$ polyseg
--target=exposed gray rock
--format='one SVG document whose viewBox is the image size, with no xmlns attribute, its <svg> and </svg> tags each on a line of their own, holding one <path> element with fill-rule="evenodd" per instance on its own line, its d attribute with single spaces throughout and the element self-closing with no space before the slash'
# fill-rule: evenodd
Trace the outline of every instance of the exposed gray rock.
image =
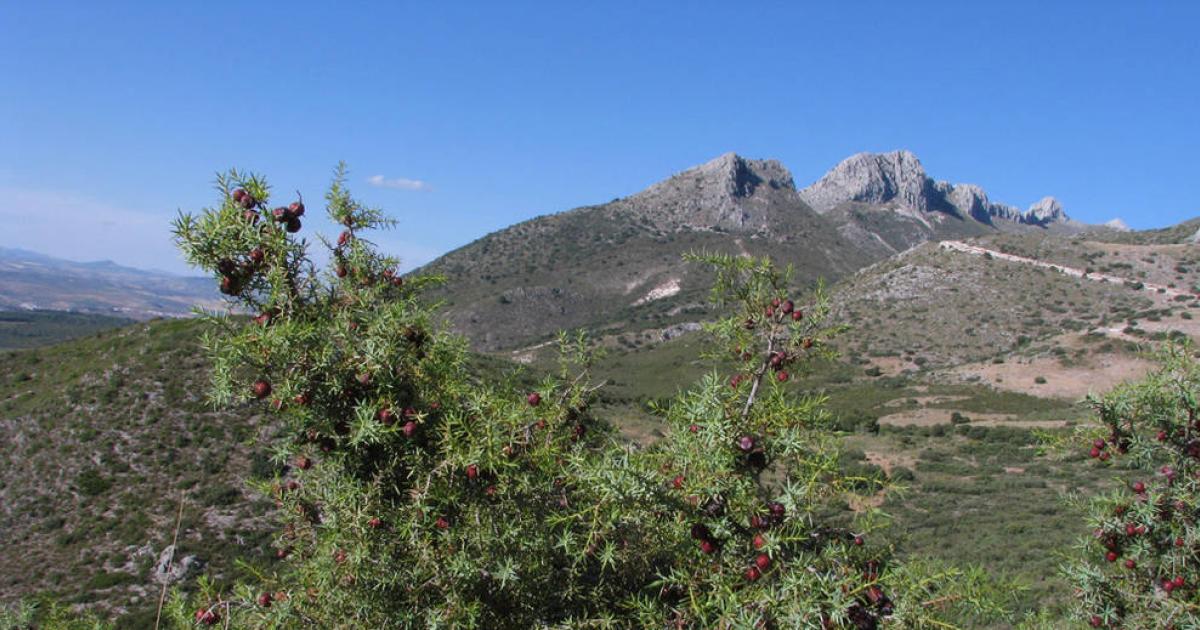
<svg viewBox="0 0 1200 630">
<path fill-rule="evenodd" d="M 1065 221 L 1067 217 L 1063 211 L 1061 204 L 1053 197 L 1048 196 L 1043 198 L 1031 206 L 1025 214 L 1025 222 L 1032 224 L 1042 225 L 1055 222 Z"/>
<path fill-rule="evenodd" d="M 750 160 L 732 153 L 727 153 L 702 165 L 686 170 L 616 203 L 618 210 L 628 210 L 652 220 L 662 228 L 673 229 L 684 227 L 742 232 L 763 230 L 770 222 L 770 212 L 783 204 L 799 204 L 793 179 L 789 171 L 777 160 Z"/>
<path fill-rule="evenodd" d="M 1121 218 L 1115 218 L 1103 224 L 1103 226 L 1121 232 L 1127 232 L 1132 230 Z"/>
<path fill-rule="evenodd" d="M 984 224 L 995 225 L 999 222 L 1043 227 L 1071 222 L 1056 199 L 1047 197 L 1036 203 L 1025 213 L 1010 205 L 992 202 L 980 186 L 972 184 L 954 184 L 944 181 L 934 181 L 926 173 L 919 160 L 910 152 L 901 150 L 882 154 L 860 153 L 846 159 L 815 183 L 799 192 L 799 196 L 818 212 L 825 213 L 850 201 L 878 205 L 893 204 L 926 213 L 937 212 L 973 219 Z"/>
<path fill-rule="evenodd" d="M 927 176 L 919 160 L 909 151 L 894 151 L 885 154 L 859 153 L 844 160 L 819 181 L 800 191 L 800 197 L 816 211 L 824 213 L 842 203 L 850 201 L 879 204 L 895 200 L 908 207 L 924 211 L 937 209 L 931 204 L 938 196 L 934 182 Z"/>
<path fill-rule="evenodd" d="M 163 584 L 172 584 L 190 578 L 203 568 L 204 562 L 194 555 L 189 555 L 175 561 L 175 545 L 168 545 L 160 554 L 154 569 L 153 576 L 154 581 Z"/>
</svg>

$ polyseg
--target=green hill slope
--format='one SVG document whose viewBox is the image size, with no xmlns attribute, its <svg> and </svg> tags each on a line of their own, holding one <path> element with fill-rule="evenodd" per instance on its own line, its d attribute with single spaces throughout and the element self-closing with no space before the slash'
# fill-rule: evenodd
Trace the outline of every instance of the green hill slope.
<svg viewBox="0 0 1200 630">
<path fill-rule="evenodd" d="M 152 580 L 153 566 L 163 548 L 171 542 L 181 494 L 184 502 L 178 557 L 194 554 L 207 565 L 204 571 L 218 580 L 234 576 L 233 558 L 264 559 L 268 552 L 264 517 L 271 507 L 244 490 L 244 481 L 252 471 L 267 475 L 272 471 L 263 456 L 267 427 L 250 410 L 215 412 L 205 403 L 209 369 L 197 350 L 198 321 L 175 320 L 135 325 L 50 347 L 4 353 L 0 362 L 0 489 L 0 552 L 5 568 L 0 574 L 0 600 L 11 600 L 33 593 L 48 593 L 70 603 L 91 605 L 113 616 L 126 615 L 121 627 L 144 627 L 147 613 L 152 615 L 160 586 Z"/>
</svg>

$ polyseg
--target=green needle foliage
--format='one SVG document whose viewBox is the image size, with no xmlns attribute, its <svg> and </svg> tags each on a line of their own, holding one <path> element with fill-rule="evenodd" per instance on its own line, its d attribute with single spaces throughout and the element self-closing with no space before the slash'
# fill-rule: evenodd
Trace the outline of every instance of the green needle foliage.
<svg viewBox="0 0 1200 630">
<path fill-rule="evenodd" d="M 317 270 L 300 235 L 303 200 L 268 211 L 270 189 L 263 178 L 232 171 L 218 179 L 220 206 L 175 220 L 175 238 L 189 261 L 210 271 L 234 305 L 255 315 L 251 324 L 216 314 L 204 345 L 213 362 L 213 404 L 258 403 L 277 417 L 276 463 L 285 465 L 282 476 L 257 483 L 278 505 L 277 555 L 253 582 L 222 592 L 206 581 L 194 596 L 172 595 L 165 614 L 175 623 L 252 628 L 538 628 L 801 628 L 950 627 L 947 619 L 998 613 L 981 574 L 892 561 L 891 550 L 868 545 L 869 532 L 883 524 L 882 515 L 871 512 L 833 524 L 826 515 L 845 506 L 846 494 L 877 482 L 843 477 L 838 472 L 838 447 L 822 397 L 797 394 L 791 375 L 828 352 L 827 340 L 842 328 L 828 323 L 821 293 L 802 308 L 783 295 L 788 280 L 766 260 L 712 255 L 691 257 L 717 269 L 714 299 L 730 313 L 709 327 L 719 368 L 658 409 L 666 436 L 649 447 L 622 445 L 608 426 L 592 415 L 586 339 L 562 337 L 564 368 L 529 392 L 486 381 L 468 371 L 464 341 L 440 329 L 421 292 L 437 278 L 398 276 L 395 260 L 380 255 L 368 239 L 371 230 L 392 225 L 381 212 L 362 206 L 347 192 L 340 167 L 326 198 L 328 216 L 346 229 L 335 241 L 321 241 L 331 252 L 329 270 Z"/>
<path fill-rule="evenodd" d="M 1080 540 L 1063 572 L 1077 588 L 1077 618 L 1092 627 L 1200 629 L 1200 526 L 1197 522 L 1200 504 L 1200 368 L 1193 346 L 1175 344 L 1160 351 L 1160 368 L 1139 382 L 1119 386 L 1105 396 L 1088 398 L 1099 416 L 1100 426 L 1079 431 L 1072 444 L 1082 446 L 1101 466 L 1116 462 L 1138 473 L 1131 482 L 1121 482 L 1113 492 L 1088 499 L 1074 498 L 1086 507 L 1092 534 Z"/>
</svg>

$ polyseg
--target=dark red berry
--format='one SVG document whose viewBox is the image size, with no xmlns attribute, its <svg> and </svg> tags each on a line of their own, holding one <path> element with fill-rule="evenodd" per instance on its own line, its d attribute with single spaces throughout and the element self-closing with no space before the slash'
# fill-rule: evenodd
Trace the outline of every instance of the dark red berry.
<svg viewBox="0 0 1200 630">
<path fill-rule="evenodd" d="M 253 385 L 252 390 L 255 397 L 261 400 L 270 395 L 272 391 L 272 387 L 269 381 L 262 379 L 258 379 Z"/>
<path fill-rule="evenodd" d="M 479 474 L 479 470 L 477 464 L 469 464 L 466 469 L 466 475 L 468 479 L 473 481 L 478 478 Z"/>
<path fill-rule="evenodd" d="M 248 255 L 249 259 L 253 264 L 257 265 L 262 263 L 265 257 L 264 251 L 260 248 L 254 248 Z"/>
<path fill-rule="evenodd" d="M 343 278 L 347 276 L 348 271 L 345 265 L 340 264 L 335 267 L 335 273 L 339 278 Z"/>
<path fill-rule="evenodd" d="M 343 231 L 339 236 L 337 243 L 339 247 L 344 247 L 349 241 L 352 235 L 349 231 Z"/>
<path fill-rule="evenodd" d="M 390 426 L 395 420 L 395 414 L 389 409 L 382 409 L 377 414 L 377 418 L 380 423 L 386 426 Z"/>
<path fill-rule="evenodd" d="M 232 197 L 235 201 L 240 203 L 247 195 L 246 191 L 241 188 L 237 188 L 232 192 Z"/>
<path fill-rule="evenodd" d="M 1127 559 L 1124 564 L 1127 569 L 1132 570 L 1136 568 L 1136 562 L 1132 559 Z"/>
<path fill-rule="evenodd" d="M 802 319 L 803 315 L 802 311 L 798 310 L 796 310 L 791 314 L 793 321 L 799 321 Z"/>
<path fill-rule="evenodd" d="M 672 481 L 672 486 L 676 489 L 682 489 L 684 485 L 684 481 L 685 479 L 683 475 L 677 475 Z"/>
<path fill-rule="evenodd" d="M 863 536 L 859 535 L 854 537 L 854 544 L 857 546 L 861 546 L 865 543 Z"/>
<path fill-rule="evenodd" d="M 752 540 L 752 544 L 755 549 L 760 549 L 765 546 L 766 540 L 762 534 L 756 534 Z"/>
<path fill-rule="evenodd" d="M 533 392 L 527 395 L 527 403 L 531 406 L 535 407 L 539 405 L 541 401 L 540 393 L 536 392 Z"/>
<path fill-rule="evenodd" d="M 1092 458 L 1097 458 L 1102 454 L 1099 448 L 1092 447 L 1089 452 L 1089 456 Z"/>
<path fill-rule="evenodd" d="M 266 608 L 271 606 L 273 599 L 271 593 L 261 593 L 257 599 L 258 606 Z"/>
<path fill-rule="evenodd" d="M 1119 558 L 1119 554 L 1115 551 L 1108 551 L 1105 555 L 1106 560 L 1110 562 L 1115 562 Z"/>
<path fill-rule="evenodd" d="M 688 430 L 692 433 L 696 433 L 698 432 L 700 427 L 699 426 L 695 424 L 691 424 L 688 428 Z"/>
<path fill-rule="evenodd" d="M 761 572 L 757 566 L 751 566 L 744 572 L 744 576 L 746 580 L 751 582 L 756 581 L 761 578 Z"/>
<path fill-rule="evenodd" d="M 777 373 L 777 380 L 782 383 L 787 381 L 789 378 L 788 372 L 782 370 Z"/>
<path fill-rule="evenodd" d="M 1140 481 L 1133 483 L 1132 489 L 1135 493 L 1140 494 L 1144 493 L 1146 489 L 1144 483 Z"/>
<path fill-rule="evenodd" d="M 744 452 L 751 452 L 755 446 L 755 442 L 754 438 L 748 435 L 743 435 L 738 439 L 737 444 L 738 448 Z"/>
<path fill-rule="evenodd" d="M 716 544 L 712 541 L 708 539 L 700 540 L 699 545 L 702 552 L 706 554 L 713 554 L 716 550 Z"/>
<path fill-rule="evenodd" d="M 372 517 L 368 522 L 368 526 L 374 529 L 379 529 L 382 525 L 382 520 L 378 517 Z"/>
<path fill-rule="evenodd" d="M 296 466 L 302 470 L 309 470 L 312 466 L 312 460 L 305 456 L 301 456 L 296 459 Z"/>
<path fill-rule="evenodd" d="M 1094 615 L 1090 617 L 1089 623 L 1092 627 L 1097 628 L 1101 627 L 1103 625 L 1103 621 L 1101 617 L 1097 615 Z"/>
<path fill-rule="evenodd" d="M 771 560 L 769 556 L 765 553 L 761 553 L 756 556 L 755 561 L 756 567 L 762 571 L 768 570 L 771 565 Z"/>
<path fill-rule="evenodd" d="M 790 299 L 782 302 L 782 310 L 784 314 L 791 314 L 794 310 L 794 304 Z"/>
<path fill-rule="evenodd" d="M 439 516 L 434 525 L 439 529 L 443 529 L 444 530 L 449 528 L 450 524 L 448 520 L 444 517 Z"/>
<path fill-rule="evenodd" d="M 286 224 L 286 231 L 290 233 L 295 233 L 299 232 L 302 228 L 302 222 L 298 219 L 294 218 L 289 220 Z"/>
<path fill-rule="evenodd" d="M 220 617 L 215 610 L 201 608 L 203 609 L 198 610 L 195 617 L 197 622 L 201 623 L 201 624 L 210 626 L 215 625 L 220 621 Z"/>
<path fill-rule="evenodd" d="M 305 211 L 305 207 L 302 202 L 297 201 L 290 204 L 288 208 L 292 215 L 293 216 L 298 218 L 303 216 Z"/>
</svg>

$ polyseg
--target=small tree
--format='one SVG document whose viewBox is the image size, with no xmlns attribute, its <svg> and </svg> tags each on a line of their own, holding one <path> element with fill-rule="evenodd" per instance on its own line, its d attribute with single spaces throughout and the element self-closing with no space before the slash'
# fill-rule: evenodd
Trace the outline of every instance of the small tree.
<svg viewBox="0 0 1200 630">
<path fill-rule="evenodd" d="M 930 627 L 964 611 L 996 611 L 982 595 L 980 574 L 892 564 L 888 550 L 867 545 L 875 515 L 837 525 L 824 522 L 823 513 L 860 480 L 842 478 L 823 397 L 795 395 L 793 377 L 812 357 L 826 355 L 827 309 L 820 293 L 805 310 L 784 295 L 787 278 L 765 261 L 724 256 L 692 257 L 717 269 L 716 302 L 732 312 L 707 328 L 717 341 L 718 365 L 735 367 L 730 379 L 717 370 L 658 410 L 667 424 L 666 437 L 646 449 L 622 444 L 592 415 L 586 340 L 562 336 L 562 369 L 529 392 L 485 381 L 467 371 L 465 342 L 439 329 L 420 291 L 438 279 L 397 275 L 396 260 L 380 255 L 367 238 L 371 229 L 391 226 L 381 212 L 358 204 L 346 191 L 341 167 L 326 198 L 329 217 L 346 228 L 335 241 L 323 241 L 330 253 L 330 269 L 318 272 L 300 236 L 303 200 L 268 211 L 269 188 L 263 179 L 234 171 L 219 177 L 220 206 L 176 219 L 175 237 L 190 262 L 209 270 L 232 302 L 254 315 L 251 323 L 211 314 L 215 332 L 203 340 L 213 362 L 214 404 L 260 404 L 279 418 L 274 460 L 287 466 L 282 476 L 257 484 L 279 507 L 275 559 L 256 571 L 259 580 L 222 592 L 206 581 L 191 600 L 176 594 L 169 610 L 176 622 L 243 627 L 734 627 L 819 628 Z"/>
<path fill-rule="evenodd" d="M 1138 382 L 1119 386 L 1104 396 L 1088 398 L 1097 413 L 1101 427 L 1079 432 L 1090 457 L 1099 462 L 1119 462 L 1140 473 L 1131 482 L 1119 481 L 1117 489 L 1097 497 L 1074 499 L 1086 509 L 1092 534 L 1080 540 L 1073 557 L 1063 570 L 1077 589 L 1077 617 L 1092 627 L 1123 628 L 1200 628 L 1200 529 L 1197 522 L 1200 504 L 1200 368 L 1191 345 L 1173 345 L 1161 351 L 1159 369 Z"/>
</svg>

